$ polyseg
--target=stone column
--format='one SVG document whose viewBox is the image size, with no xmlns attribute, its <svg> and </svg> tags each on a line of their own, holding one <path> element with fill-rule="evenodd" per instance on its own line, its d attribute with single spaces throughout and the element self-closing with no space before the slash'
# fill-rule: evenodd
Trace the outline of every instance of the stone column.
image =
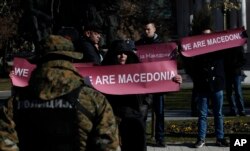
<svg viewBox="0 0 250 151">
<path fill-rule="evenodd" d="M 239 13 L 238 14 L 239 10 L 232 10 L 227 14 L 229 14 L 227 18 L 229 20 L 227 22 L 228 26 L 226 26 L 230 29 L 236 28 L 239 27 L 239 15 L 238 17 Z"/>
<path fill-rule="evenodd" d="M 220 8 L 212 8 L 212 12 L 213 20 L 214 20 L 213 22 L 214 26 L 214 30 L 217 31 L 223 31 L 224 29 L 224 17 L 223 10 Z M 211 3 L 212 4 L 220 1 L 218 0 L 212 0 Z"/>
</svg>

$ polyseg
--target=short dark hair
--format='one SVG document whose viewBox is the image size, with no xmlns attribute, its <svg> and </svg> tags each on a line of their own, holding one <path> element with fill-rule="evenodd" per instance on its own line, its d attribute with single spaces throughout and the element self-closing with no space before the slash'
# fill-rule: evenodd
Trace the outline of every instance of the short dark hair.
<svg viewBox="0 0 250 151">
<path fill-rule="evenodd" d="M 156 26 L 156 22 L 154 20 L 148 19 L 146 20 L 144 20 L 143 23 L 144 26 L 150 24 L 154 24 L 152 25 Z"/>
</svg>

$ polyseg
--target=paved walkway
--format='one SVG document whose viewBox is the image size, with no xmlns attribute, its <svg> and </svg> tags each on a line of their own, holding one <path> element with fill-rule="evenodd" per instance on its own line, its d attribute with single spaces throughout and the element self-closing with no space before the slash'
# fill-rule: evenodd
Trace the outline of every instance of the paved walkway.
<svg viewBox="0 0 250 151">
<path fill-rule="evenodd" d="M 208 143 L 204 146 L 201 148 L 193 148 L 192 146 L 193 144 L 188 143 L 184 143 L 182 144 L 168 144 L 168 146 L 164 148 L 156 147 L 152 147 L 148 146 L 147 149 L 147 151 L 230 151 L 230 148 L 228 147 L 218 147 L 214 145 L 216 144 L 212 143 Z"/>
</svg>

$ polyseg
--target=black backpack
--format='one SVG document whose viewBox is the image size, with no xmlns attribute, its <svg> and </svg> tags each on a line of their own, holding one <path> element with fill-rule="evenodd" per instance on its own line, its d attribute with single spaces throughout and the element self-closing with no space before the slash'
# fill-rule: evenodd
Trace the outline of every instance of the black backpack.
<svg viewBox="0 0 250 151">
<path fill-rule="evenodd" d="M 79 110 L 84 114 L 92 121 L 94 120 L 93 115 L 81 105 L 77 100 L 80 91 L 82 87 L 80 87 L 68 94 L 54 100 L 48 101 L 41 100 L 34 98 L 21 95 L 15 102 L 14 118 L 19 139 L 19 145 L 20 151 L 79 151 L 79 138 L 77 118 L 77 110 Z"/>
</svg>

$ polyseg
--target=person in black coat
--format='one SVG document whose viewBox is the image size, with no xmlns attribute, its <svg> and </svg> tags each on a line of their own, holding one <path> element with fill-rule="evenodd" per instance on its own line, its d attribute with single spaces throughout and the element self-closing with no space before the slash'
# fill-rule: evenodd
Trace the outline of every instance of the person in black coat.
<svg viewBox="0 0 250 151">
<path fill-rule="evenodd" d="M 96 65 L 100 65 L 103 59 L 103 54 L 99 46 L 99 43 L 101 39 L 102 28 L 98 25 L 95 23 L 89 23 L 83 27 L 83 35 L 80 40 L 76 47 L 76 50 L 79 51 L 83 52 L 84 57 L 83 58 L 83 62 L 88 63 L 92 63 Z"/>
<path fill-rule="evenodd" d="M 164 93 L 156 93 L 152 95 L 153 101 L 152 105 L 154 106 L 152 107 L 155 114 L 156 119 L 155 126 L 155 134 L 156 146 L 160 147 L 164 147 L 166 146 L 164 142 L 164 102 Z M 149 22 L 144 23 L 144 33 L 141 38 L 140 40 L 136 41 L 135 45 L 143 45 L 160 43 L 162 42 L 160 38 L 156 32 L 156 26 L 154 22 L 150 21 L 147 21 Z"/>
<path fill-rule="evenodd" d="M 223 108 L 223 98 L 224 94 L 223 92 L 225 83 L 224 62 L 224 51 L 219 51 L 215 52 L 211 52 L 193 57 L 193 69 L 192 78 L 196 88 L 197 92 L 197 96 L 198 118 L 198 132 L 197 141 L 194 146 L 197 148 L 203 147 L 205 144 L 206 135 L 207 131 L 207 127 L 208 105 L 209 99 L 212 99 L 213 109 L 214 123 L 216 140 L 216 145 L 221 146 L 227 146 L 229 145 L 227 141 L 224 137 L 223 112 L 222 114 Z M 210 29 L 203 29 L 203 33 L 209 34 L 213 31 Z"/>
<path fill-rule="evenodd" d="M 156 26 L 154 22 L 151 21 L 147 22 L 144 24 L 144 32 L 146 33 L 142 34 L 141 39 L 139 39 L 138 42 L 137 40 L 135 44 L 137 45 L 152 44 L 157 43 L 161 43 L 162 41 L 159 36 L 156 32 Z"/>
<path fill-rule="evenodd" d="M 140 110 L 140 106 L 142 105 L 143 99 L 145 99 L 145 95 L 134 94 L 130 95 L 110 95 L 106 94 L 106 96 L 111 105 L 119 123 L 119 128 L 121 139 L 121 147 L 122 151 L 130 151 L 134 150 L 139 151 L 145 151 L 146 149 L 145 125 L 142 114 Z M 136 63 L 140 63 L 138 56 L 133 52 L 133 48 L 129 45 L 129 41 L 120 40 L 116 40 L 111 43 L 111 47 L 108 51 L 101 65 L 122 65 Z"/>
<path fill-rule="evenodd" d="M 229 115 L 231 116 L 235 116 L 239 114 L 241 116 L 246 116 L 242 91 L 242 88 L 241 83 L 243 74 L 242 67 L 246 64 L 246 60 L 243 52 L 242 47 L 237 47 L 233 48 L 226 50 L 225 55 L 225 65 L 226 85 L 226 98 L 229 103 L 230 109 Z"/>
<path fill-rule="evenodd" d="M 130 151 L 134 150 L 139 151 L 143 150 L 144 151 L 146 150 L 146 139 L 145 134 L 146 125 L 145 116 L 147 116 L 147 111 L 144 110 L 148 98 L 148 94 L 134 94 L 130 95 L 105 95 L 113 108 L 115 114 L 121 121 L 119 125 L 121 140 L 122 146 L 121 144 L 122 151 Z M 124 65 L 129 64 L 140 63 L 138 56 L 134 52 L 134 47 L 133 43 L 129 40 L 116 40 L 111 43 L 111 47 L 108 51 L 101 65 Z M 173 81 L 178 83 L 182 83 L 182 78 L 180 75 L 176 75 L 173 79 Z M 164 118 L 163 121 L 164 123 Z"/>
</svg>

